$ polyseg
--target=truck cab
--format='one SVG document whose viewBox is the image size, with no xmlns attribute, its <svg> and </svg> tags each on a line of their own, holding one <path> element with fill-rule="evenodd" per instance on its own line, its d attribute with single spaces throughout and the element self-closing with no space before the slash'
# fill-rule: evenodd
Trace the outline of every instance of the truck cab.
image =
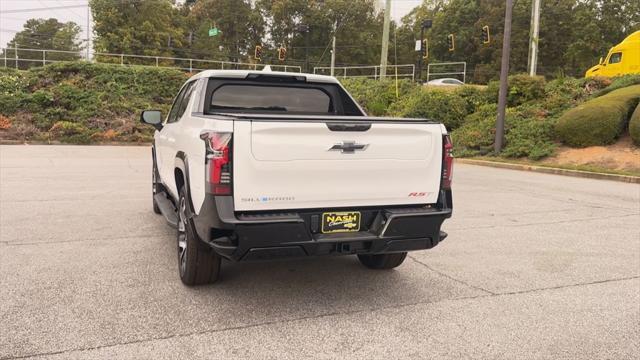
<svg viewBox="0 0 640 360">
<path fill-rule="evenodd" d="M 586 72 L 585 77 L 601 76 L 612 77 L 629 74 L 640 73 L 640 31 L 636 31 L 630 35 L 610 50 L 605 58 L 601 58 L 599 64 L 592 67 Z"/>
</svg>

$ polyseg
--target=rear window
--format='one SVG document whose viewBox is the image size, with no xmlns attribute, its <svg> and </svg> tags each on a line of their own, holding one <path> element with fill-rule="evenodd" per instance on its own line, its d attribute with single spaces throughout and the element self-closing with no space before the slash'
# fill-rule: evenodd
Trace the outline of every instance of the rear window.
<svg viewBox="0 0 640 360">
<path fill-rule="evenodd" d="M 321 89 L 308 87 L 253 85 L 230 84 L 218 87 L 211 96 L 210 111 L 223 111 L 227 110 L 252 111 L 256 111 L 308 113 L 321 114 L 334 113 L 334 109 L 330 95 Z"/>
</svg>

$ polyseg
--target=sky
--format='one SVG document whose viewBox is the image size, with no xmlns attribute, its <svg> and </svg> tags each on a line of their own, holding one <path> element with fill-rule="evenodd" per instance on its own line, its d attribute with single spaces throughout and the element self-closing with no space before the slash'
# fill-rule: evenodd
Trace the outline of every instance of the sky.
<svg viewBox="0 0 640 360">
<path fill-rule="evenodd" d="M 88 0 L 0 0 L 0 47 L 5 47 L 8 42 L 12 39 L 15 33 L 21 31 L 26 20 L 33 18 L 56 18 L 61 22 L 73 21 L 80 26 L 82 30 L 81 39 L 86 39 L 87 23 L 87 6 Z M 391 17 L 397 22 L 413 8 L 421 4 L 421 0 L 392 0 Z M 378 0 L 381 8 L 384 8 L 384 0 Z M 61 9 L 51 9 L 65 6 L 71 6 L 71 8 Z M 19 11 L 26 9 L 39 9 L 32 11 Z"/>
</svg>

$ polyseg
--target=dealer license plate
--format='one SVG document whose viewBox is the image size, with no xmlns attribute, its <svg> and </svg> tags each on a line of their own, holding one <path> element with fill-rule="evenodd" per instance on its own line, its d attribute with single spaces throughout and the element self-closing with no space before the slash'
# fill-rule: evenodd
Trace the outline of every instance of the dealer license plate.
<svg viewBox="0 0 640 360">
<path fill-rule="evenodd" d="M 360 212 L 328 212 L 322 214 L 322 233 L 352 232 L 356 232 L 360 230 L 361 215 Z"/>
</svg>

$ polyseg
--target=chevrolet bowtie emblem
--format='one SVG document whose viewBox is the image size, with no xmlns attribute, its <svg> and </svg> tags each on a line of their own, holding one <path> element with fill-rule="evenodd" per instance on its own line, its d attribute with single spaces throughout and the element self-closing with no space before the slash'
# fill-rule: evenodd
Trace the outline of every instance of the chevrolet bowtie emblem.
<svg viewBox="0 0 640 360">
<path fill-rule="evenodd" d="M 359 144 L 353 141 L 342 141 L 341 143 L 337 143 L 332 146 L 332 147 L 327 150 L 329 151 L 338 150 L 342 152 L 343 153 L 355 153 L 356 150 L 365 150 L 368 146 L 370 144 Z"/>
</svg>

